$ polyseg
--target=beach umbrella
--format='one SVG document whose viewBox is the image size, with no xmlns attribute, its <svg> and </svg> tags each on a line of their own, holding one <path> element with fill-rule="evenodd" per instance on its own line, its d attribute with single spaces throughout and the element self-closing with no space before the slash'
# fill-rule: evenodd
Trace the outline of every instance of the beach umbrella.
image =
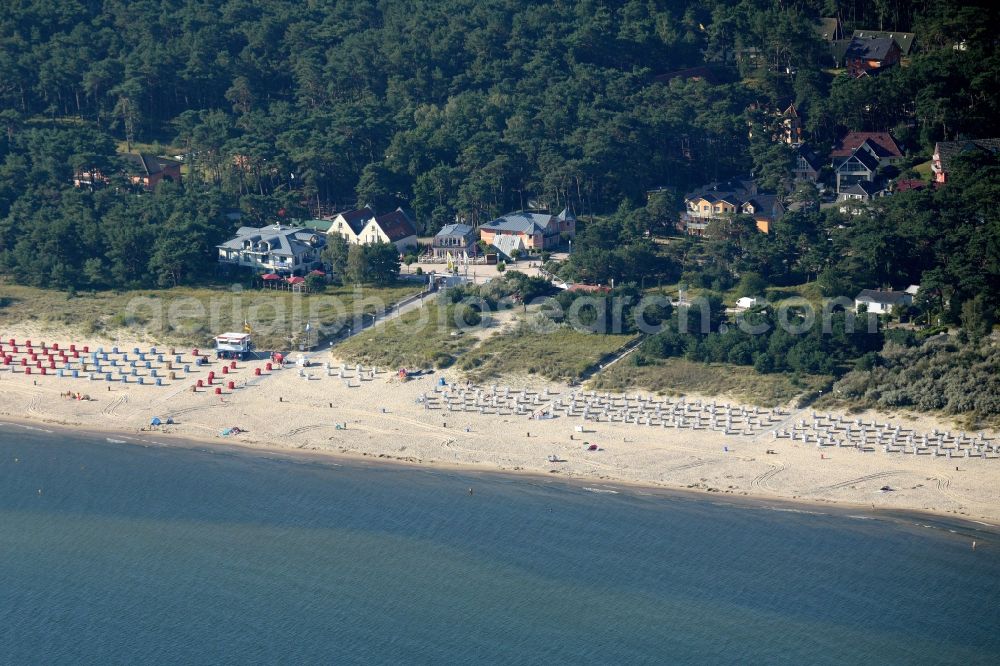
<svg viewBox="0 0 1000 666">
<path fill-rule="evenodd" d="M 323 270 L 317 269 L 310 271 L 309 275 L 323 276 L 327 275 L 326 274 Z"/>
<path fill-rule="evenodd" d="M 262 281 L 263 280 L 280 280 L 281 278 L 278 274 L 272 273 L 268 273 L 270 274 L 265 274 L 261 276 Z"/>
<path fill-rule="evenodd" d="M 298 276 L 292 276 L 287 279 L 288 284 L 300 284 L 305 282 L 305 278 Z"/>
</svg>

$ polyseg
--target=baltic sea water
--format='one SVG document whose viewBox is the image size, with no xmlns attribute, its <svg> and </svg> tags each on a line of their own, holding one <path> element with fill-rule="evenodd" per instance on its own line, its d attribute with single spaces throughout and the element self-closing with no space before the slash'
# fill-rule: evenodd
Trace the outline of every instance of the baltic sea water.
<svg viewBox="0 0 1000 666">
<path fill-rule="evenodd" d="M 777 505 L 539 478 L 326 460 L 311 460 L 198 446 L 137 446 L 86 434 L 30 430 L 9 423 L 0 427 L 0 663 L 130 664 L 363 663 L 711 664 L 1000 663 L 1000 537 L 975 526 L 922 517 L 865 515 L 847 510 Z"/>
</svg>

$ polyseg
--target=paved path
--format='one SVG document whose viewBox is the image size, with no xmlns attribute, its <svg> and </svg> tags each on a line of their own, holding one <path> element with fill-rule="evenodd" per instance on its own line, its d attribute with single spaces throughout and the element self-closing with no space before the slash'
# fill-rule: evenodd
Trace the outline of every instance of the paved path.
<svg viewBox="0 0 1000 666">
<path fill-rule="evenodd" d="M 362 315 L 362 322 L 360 326 L 350 325 L 346 330 L 342 330 L 333 335 L 321 339 L 313 351 L 302 353 L 306 358 L 311 360 L 321 354 L 325 354 L 334 346 L 368 329 L 404 315 L 422 307 L 437 292 L 423 291 L 418 294 L 407 297 L 387 308 L 384 312 Z"/>
</svg>

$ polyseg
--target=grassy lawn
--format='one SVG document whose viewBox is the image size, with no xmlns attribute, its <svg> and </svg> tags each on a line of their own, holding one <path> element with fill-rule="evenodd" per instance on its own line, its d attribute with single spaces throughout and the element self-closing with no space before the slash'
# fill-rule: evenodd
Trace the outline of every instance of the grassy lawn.
<svg viewBox="0 0 1000 666">
<path fill-rule="evenodd" d="M 594 389 L 617 391 L 641 388 L 667 395 L 683 395 L 688 393 L 727 396 L 737 400 L 769 407 L 789 402 L 801 394 L 819 389 L 829 382 L 829 376 L 807 376 L 798 378 L 784 374 L 761 374 L 749 367 L 720 364 L 702 364 L 680 359 L 669 359 L 660 361 L 653 365 L 632 366 L 627 358 L 596 376 L 591 383 Z"/>
<path fill-rule="evenodd" d="M 373 312 L 420 291 L 421 285 L 411 282 L 401 282 L 387 287 L 328 287 L 325 293 L 308 295 L 279 291 L 233 290 L 227 285 L 119 292 L 80 293 L 72 297 L 63 292 L 16 285 L 0 285 L 0 325 L 36 324 L 65 328 L 72 332 L 114 340 L 118 337 L 146 337 L 158 342 L 206 346 L 217 333 L 242 330 L 245 321 L 253 327 L 257 349 L 283 349 L 296 342 L 308 322 L 314 330 L 332 329 L 352 319 L 360 312 Z"/>
<path fill-rule="evenodd" d="M 181 147 L 158 142 L 132 142 L 131 153 L 145 153 L 154 155 L 172 157 L 173 155 L 184 153 Z M 117 152 L 124 153 L 128 152 L 128 145 L 126 141 L 119 141 L 117 144 Z"/>
<path fill-rule="evenodd" d="M 928 183 L 933 182 L 933 173 L 931 168 L 932 164 L 932 160 L 927 160 L 927 161 L 917 164 L 912 167 L 919 175 L 921 179 Z"/>
<path fill-rule="evenodd" d="M 347 361 L 393 368 L 441 368 L 451 366 L 456 358 L 468 350 L 477 342 L 473 335 L 460 331 L 454 322 L 454 306 L 444 307 L 433 301 L 421 309 L 412 311 L 363 332 L 333 347 L 333 354 Z"/>
<path fill-rule="evenodd" d="M 460 362 L 460 367 L 476 381 L 497 377 L 503 374 L 537 374 L 548 379 L 559 380 L 576 379 L 606 355 L 618 349 L 634 337 L 627 335 L 600 335 L 579 331 L 566 327 L 558 327 L 548 332 L 521 328 L 509 333 L 494 336 L 465 355 Z"/>
</svg>

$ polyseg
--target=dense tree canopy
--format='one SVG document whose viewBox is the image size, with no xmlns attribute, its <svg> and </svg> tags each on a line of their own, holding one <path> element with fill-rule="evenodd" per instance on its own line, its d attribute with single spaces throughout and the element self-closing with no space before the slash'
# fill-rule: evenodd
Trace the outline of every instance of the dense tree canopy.
<svg viewBox="0 0 1000 666">
<path fill-rule="evenodd" d="M 581 279 L 597 281 L 689 278 L 725 289 L 748 270 L 773 283 L 840 274 L 852 285 L 915 278 L 918 271 L 940 268 L 948 278 L 993 289 L 994 278 L 966 274 L 961 234 L 929 231 L 949 226 L 980 235 L 993 227 L 969 225 L 967 210 L 943 191 L 911 204 L 931 238 L 920 236 L 904 210 L 894 214 L 908 227 L 863 220 L 844 231 L 819 213 L 794 215 L 766 239 L 739 225 L 702 247 L 657 247 L 647 236 L 670 228 L 677 193 L 706 181 L 755 171 L 772 188 L 785 183 L 789 152 L 748 134 L 748 109 L 797 103 L 814 146 L 827 147 L 845 130 L 893 129 L 911 151 L 927 153 L 934 140 L 1000 134 L 999 61 L 989 23 L 997 12 L 986 3 L 941 4 L 828 0 L 645 0 L 527 2 L 523 0 L 148 0 L 22 0 L 7 5 L 0 19 L 0 245 L 5 270 L 34 285 L 95 286 L 181 283 L 212 262 L 212 246 L 233 230 L 222 212 L 238 208 L 248 224 L 272 223 L 280 209 L 295 217 L 367 202 L 385 210 L 408 204 L 427 233 L 457 217 L 476 223 L 535 201 L 556 211 L 567 205 L 582 219 L 608 214 L 609 226 L 595 220 L 579 242 L 580 260 L 568 268 Z M 831 72 L 829 49 L 815 31 L 817 18 L 838 15 L 846 26 L 918 31 L 917 48 L 903 68 L 856 80 Z M 93 192 L 72 190 L 73 172 L 115 173 L 116 149 L 162 151 L 168 146 L 184 155 L 184 185 L 138 197 L 124 184 Z M 711 77 L 658 75 L 693 67 L 708 67 Z M 901 248 L 917 255 L 914 264 L 881 258 Z M 975 249 L 988 264 L 996 241 Z M 672 194 L 647 199 L 646 191 L 663 186 Z"/>
</svg>

